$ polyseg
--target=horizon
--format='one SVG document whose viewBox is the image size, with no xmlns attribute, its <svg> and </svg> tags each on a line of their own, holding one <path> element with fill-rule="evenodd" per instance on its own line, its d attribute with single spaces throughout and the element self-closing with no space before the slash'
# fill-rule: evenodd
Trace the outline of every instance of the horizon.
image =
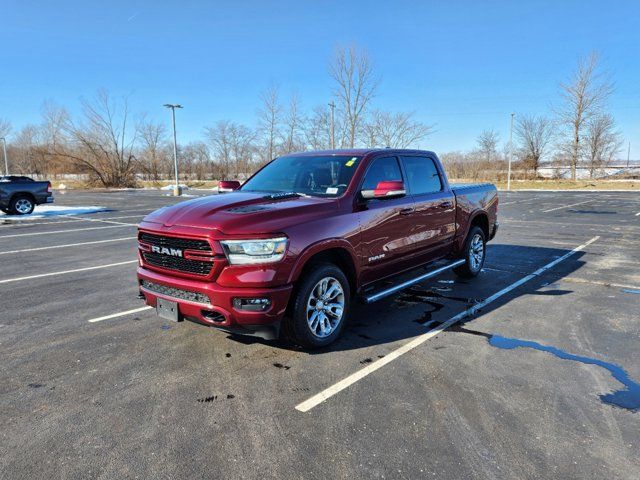
<svg viewBox="0 0 640 480">
<path fill-rule="evenodd" d="M 177 115 L 178 142 L 182 144 L 205 139 L 204 129 L 223 119 L 255 126 L 260 93 L 273 84 L 279 85 L 283 103 L 296 91 L 306 112 L 331 101 L 331 82 L 327 68 L 336 47 L 355 45 L 369 53 L 381 83 L 372 107 L 393 111 L 415 111 L 415 119 L 434 126 L 434 132 L 416 146 L 440 153 L 471 150 L 483 129 L 498 131 L 501 148 L 509 142 L 510 113 L 553 116 L 552 108 L 560 103 L 560 83 L 569 79 L 580 58 L 595 50 L 616 86 L 608 107 L 625 142 L 617 157 L 627 160 L 627 143 L 631 141 L 631 159 L 640 159 L 640 89 L 637 82 L 640 71 L 640 35 L 634 27 L 640 17 L 638 6 L 632 2 L 620 2 L 615 8 L 602 12 L 597 2 L 538 3 L 525 5 L 498 2 L 485 6 L 463 1 L 458 8 L 403 2 L 390 7 L 362 2 L 301 5 L 290 1 L 271 6 L 257 2 L 208 4 L 194 1 L 180 8 L 143 2 L 117 2 L 104 7 L 75 2 L 41 6 L 25 3 L 6 9 L 0 39 L 12 47 L 2 53 L 3 64 L 10 67 L 0 80 L 0 117 L 11 121 L 13 137 L 25 125 L 39 123 L 43 104 L 49 100 L 68 109 L 74 118 L 80 111 L 80 98 L 91 99 L 98 90 L 105 87 L 115 99 L 129 94 L 131 111 L 170 127 L 170 116 L 162 104 L 175 101 L 185 107 Z"/>
</svg>

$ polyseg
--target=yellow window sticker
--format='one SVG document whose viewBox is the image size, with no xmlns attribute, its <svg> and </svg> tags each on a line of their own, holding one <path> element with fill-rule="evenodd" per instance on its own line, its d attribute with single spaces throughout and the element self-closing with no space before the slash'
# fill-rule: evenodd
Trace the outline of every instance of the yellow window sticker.
<svg viewBox="0 0 640 480">
<path fill-rule="evenodd" d="M 348 161 L 347 161 L 345 165 L 346 167 L 350 167 L 354 165 L 357 160 L 357 157 L 353 157 Z"/>
</svg>

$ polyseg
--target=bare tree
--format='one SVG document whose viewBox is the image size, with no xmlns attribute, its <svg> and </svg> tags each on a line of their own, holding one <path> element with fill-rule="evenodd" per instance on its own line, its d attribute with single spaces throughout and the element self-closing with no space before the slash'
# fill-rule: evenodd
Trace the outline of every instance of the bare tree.
<svg viewBox="0 0 640 480">
<path fill-rule="evenodd" d="M 576 169 L 581 156 L 582 147 L 581 142 L 585 123 L 592 117 L 600 113 L 606 101 L 613 91 L 613 86 L 606 76 L 598 70 L 599 59 L 597 54 L 593 53 L 589 56 L 579 60 L 577 68 L 568 83 L 561 84 L 561 92 L 564 102 L 562 109 L 558 112 L 561 122 L 568 128 L 570 140 L 566 144 L 570 160 L 571 174 L 572 181 L 576 179 Z"/>
<path fill-rule="evenodd" d="M 0 118 L 0 138 L 4 138 L 8 136 L 12 129 L 11 123 L 6 119 Z"/>
<path fill-rule="evenodd" d="M 524 115 L 518 117 L 515 129 L 516 141 L 518 142 L 522 160 L 526 170 L 531 169 L 536 175 L 540 164 L 541 159 L 546 155 L 553 136 L 553 125 L 551 121 L 544 117 L 540 117 Z"/>
<path fill-rule="evenodd" d="M 27 124 L 16 135 L 11 145 L 11 151 L 12 169 L 23 174 L 36 175 L 47 174 L 46 152 L 42 140 L 42 131 L 37 125 Z"/>
<path fill-rule="evenodd" d="M 189 143 L 180 149 L 180 157 L 183 163 L 183 167 L 182 171 L 188 176 L 200 180 L 207 180 L 214 179 L 218 173 L 216 166 L 211 160 L 208 149 L 205 143 L 196 141 Z"/>
<path fill-rule="evenodd" d="M 255 138 L 255 133 L 247 126 L 240 124 L 232 124 L 230 131 L 230 143 L 231 151 L 234 167 L 235 178 L 239 178 L 246 177 L 251 172 L 254 154 L 256 149 L 254 144 Z"/>
<path fill-rule="evenodd" d="M 491 162 L 497 158 L 498 154 L 498 149 L 499 135 L 496 131 L 489 129 L 490 130 L 485 130 L 478 136 L 476 141 L 477 143 L 479 152 L 483 158 L 487 162 Z"/>
<path fill-rule="evenodd" d="M 138 156 L 139 164 L 142 169 L 152 181 L 157 182 L 161 179 L 162 175 L 166 173 L 169 162 L 166 127 L 162 124 L 158 123 L 143 121 L 138 125 L 140 140 L 140 152 Z"/>
<path fill-rule="evenodd" d="M 223 179 L 230 178 L 233 174 L 236 178 L 248 174 L 252 165 L 256 149 L 255 144 L 256 134 L 249 128 L 243 125 L 236 124 L 227 120 L 223 120 L 218 122 L 212 127 L 206 129 L 209 144 L 211 148 L 213 159 L 219 164 L 221 177 Z"/>
<path fill-rule="evenodd" d="M 611 162 L 619 151 L 623 143 L 621 137 L 620 132 L 616 130 L 614 120 L 612 116 L 608 114 L 600 114 L 590 118 L 587 123 L 587 129 L 585 141 L 585 149 L 590 171 L 591 178 L 593 179 L 596 169 L 604 167 Z"/>
<path fill-rule="evenodd" d="M 42 108 L 42 113 L 43 121 L 41 125 L 38 129 L 39 133 L 39 143 L 42 154 L 46 156 L 46 169 L 47 173 L 75 173 L 77 169 L 77 165 L 61 153 L 69 150 L 69 140 L 65 132 L 65 127 L 69 121 L 70 117 L 68 111 L 63 107 L 51 102 L 45 102 Z"/>
<path fill-rule="evenodd" d="M 433 127 L 413 119 L 414 112 L 398 112 L 394 113 L 376 110 L 372 112 L 370 121 L 365 126 L 365 130 L 367 137 L 369 146 L 374 147 L 408 148 L 412 146 L 415 148 L 416 144 L 431 134 Z"/>
<path fill-rule="evenodd" d="M 231 149 L 230 129 L 232 124 L 229 120 L 223 120 L 216 122 L 215 126 L 205 128 L 207 139 L 212 152 L 213 161 L 218 162 L 221 179 L 228 179 L 231 169 L 231 162 L 232 158 Z"/>
<path fill-rule="evenodd" d="M 303 150 L 304 146 L 301 137 L 301 132 L 303 125 L 303 118 L 301 117 L 300 104 L 297 93 L 294 92 L 290 98 L 288 111 L 285 118 L 285 136 L 282 147 L 283 147 L 283 153 L 289 153 L 296 151 Z"/>
<path fill-rule="evenodd" d="M 136 140 L 137 130 L 129 124 L 129 115 L 127 98 L 123 99 L 121 104 L 113 100 L 106 90 L 100 90 L 93 101 L 82 100 L 83 112 L 83 120 L 80 124 L 76 124 L 71 120 L 67 120 L 64 128 L 71 142 L 71 148 L 60 151 L 59 147 L 57 153 L 73 160 L 76 164 L 89 173 L 90 179 L 106 187 L 135 186 L 134 147 Z"/>
<path fill-rule="evenodd" d="M 378 79 L 374 73 L 372 64 L 366 52 L 360 51 L 354 46 L 346 48 L 341 48 L 336 51 L 334 58 L 329 67 L 329 73 L 335 82 L 334 95 L 338 103 L 338 111 L 343 116 L 340 146 L 353 148 L 356 144 L 357 136 L 361 129 L 366 110 L 375 94 L 379 83 Z"/>
<path fill-rule="evenodd" d="M 157 182 L 167 173 L 170 165 L 169 148 L 166 128 L 162 123 L 149 122 L 143 120 L 138 126 L 140 141 L 140 150 L 138 156 L 138 161 L 141 169 L 152 181 Z"/>
<path fill-rule="evenodd" d="M 304 135 L 307 145 L 314 150 L 322 150 L 331 148 L 330 112 L 326 106 L 318 106 L 313 109 L 312 115 L 308 117 L 307 121 L 305 122 Z"/>
<path fill-rule="evenodd" d="M 273 84 L 259 95 L 262 105 L 258 112 L 258 130 L 264 139 L 265 147 L 265 156 L 263 156 L 263 161 L 271 161 L 277 154 L 277 142 L 281 135 L 280 131 L 282 119 L 282 106 L 279 100 L 279 90 L 277 85 Z"/>
</svg>

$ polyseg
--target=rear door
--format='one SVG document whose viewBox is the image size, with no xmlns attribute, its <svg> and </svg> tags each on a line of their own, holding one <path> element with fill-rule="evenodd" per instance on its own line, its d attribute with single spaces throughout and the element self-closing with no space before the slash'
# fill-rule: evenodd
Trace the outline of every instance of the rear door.
<svg viewBox="0 0 640 480">
<path fill-rule="evenodd" d="M 413 220 L 412 215 L 414 208 L 413 201 L 409 195 L 398 198 L 360 200 L 361 206 L 358 215 L 361 228 L 361 246 L 360 250 L 362 282 L 365 284 L 398 272 L 405 268 L 411 248 L 408 238 L 411 233 Z M 360 190 L 374 190 L 380 181 L 406 181 L 403 177 L 398 158 L 393 156 L 375 158 L 367 168 Z"/>
<path fill-rule="evenodd" d="M 455 196 L 448 186 L 443 173 L 439 169 L 435 160 L 427 156 L 407 156 L 401 157 L 405 174 L 407 178 L 406 185 L 415 205 L 415 211 L 411 216 L 413 223 L 413 230 L 411 241 L 419 252 L 420 261 L 430 261 L 447 254 L 452 247 L 456 229 L 455 224 Z"/>
</svg>

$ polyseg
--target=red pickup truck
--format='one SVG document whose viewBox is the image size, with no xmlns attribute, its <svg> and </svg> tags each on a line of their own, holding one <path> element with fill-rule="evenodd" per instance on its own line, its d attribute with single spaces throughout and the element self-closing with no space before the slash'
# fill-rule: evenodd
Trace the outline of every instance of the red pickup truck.
<svg viewBox="0 0 640 480">
<path fill-rule="evenodd" d="M 242 186 L 237 182 L 222 182 L 220 190 L 232 192 L 195 199 L 159 209 L 145 217 L 139 227 L 139 267 L 137 273 L 141 297 L 163 317 L 177 322 L 185 318 L 230 332 L 272 338 L 284 336 L 307 348 L 326 346 L 339 337 L 355 297 L 370 303 L 451 268 L 459 275 L 474 278 L 481 270 L 485 259 L 486 243 L 496 235 L 498 200 L 496 188 L 489 184 L 450 186 L 438 157 L 430 151 L 386 149 L 356 149 L 298 153 L 279 157 L 255 173 Z"/>
</svg>

